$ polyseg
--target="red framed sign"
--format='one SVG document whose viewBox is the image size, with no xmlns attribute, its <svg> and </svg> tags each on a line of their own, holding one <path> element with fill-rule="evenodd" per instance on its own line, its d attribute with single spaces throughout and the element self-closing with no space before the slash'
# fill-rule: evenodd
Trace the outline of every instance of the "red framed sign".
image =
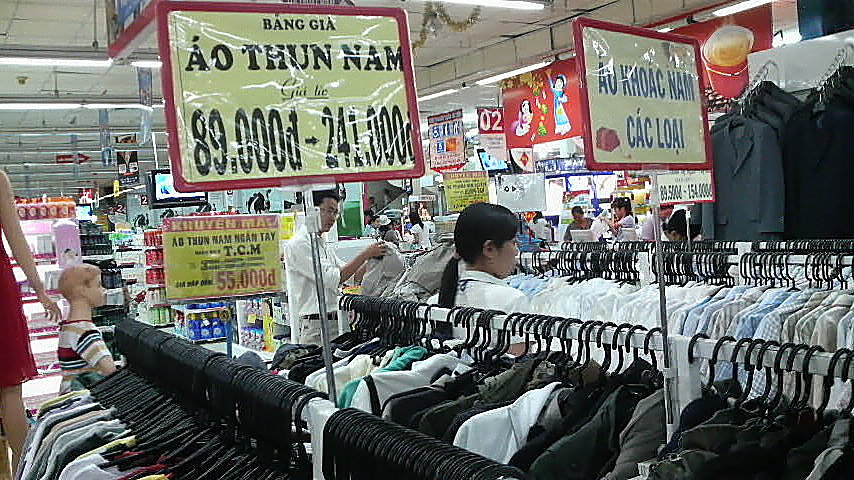
<svg viewBox="0 0 854 480">
<path fill-rule="evenodd" d="M 122 58 L 127 56 L 143 42 L 152 32 L 157 9 L 157 4 L 167 0 L 107 0 L 108 20 L 107 24 L 111 41 L 108 47 L 108 55 L 112 58 Z"/>
<path fill-rule="evenodd" d="M 712 156 L 702 74 L 703 70 L 699 44 L 696 39 L 639 28 L 584 18 L 575 21 L 573 26 L 580 81 L 586 163 L 589 170 L 712 170 Z"/>
<path fill-rule="evenodd" d="M 340 182 L 357 182 L 421 177 L 424 171 L 413 67 L 406 14 L 402 9 L 345 7 L 314 5 L 191 2 L 164 2 L 157 7 L 158 34 L 170 156 L 176 188 L 182 191 L 208 191 Z"/>
</svg>

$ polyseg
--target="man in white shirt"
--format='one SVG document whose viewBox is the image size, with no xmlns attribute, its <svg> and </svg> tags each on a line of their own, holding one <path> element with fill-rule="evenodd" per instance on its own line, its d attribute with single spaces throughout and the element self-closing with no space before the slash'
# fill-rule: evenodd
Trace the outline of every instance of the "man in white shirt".
<svg viewBox="0 0 854 480">
<path fill-rule="evenodd" d="M 654 224 L 655 218 L 651 215 L 649 215 L 644 222 L 641 231 L 641 237 L 643 241 L 655 242 Z M 663 225 L 669 220 L 674 210 L 674 205 L 663 205 L 660 207 L 659 218 L 659 222 Z"/>
<path fill-rule="evenodd" d="M 335 191 L 313 192 L 314 205 L 319 207 L 320 219 L 319 245 L 320 264 L 324 286 L 327 311 L 327 324 L 330 328 L 330 332 L 336 331 L 338 300 L 340 285 L 364 269 L 365 263 L 371 258 L 384 256 L 387 252 L 387 246 L 382 242 L 373 243 L 346 265 L 338 258 L 334 250 L 325 240 L 323 235 L 331 229 L 340 214 L 340 198 Z M 305 344 L 322 344 L 321 334 L 320 313 L 317 296 L 311 250 L 311 235 L 304 224 L 287 243 L 285 249 L 285 261 L 289 299 L 293 303 L 298 316 L 298 324 L 299 342 Z"/>
</svg>

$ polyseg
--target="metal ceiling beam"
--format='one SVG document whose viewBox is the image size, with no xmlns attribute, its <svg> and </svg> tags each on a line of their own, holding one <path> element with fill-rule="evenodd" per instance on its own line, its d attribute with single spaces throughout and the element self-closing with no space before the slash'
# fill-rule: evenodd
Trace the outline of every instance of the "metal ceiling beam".
<svg viewBox="0 0 854 480">
<path fill-rule="evenodd" d="M 6 95 L 0 96 L 0 103 L 40 103 L 44 104 L 59 103 L 118 103 L 139 104 L 139 97 L 127 96 L 115 96 L 92 94 L 94 95 L 84 95 L 74 94 L 72 95 Z M 154 111 L 158 111 L 163 102 L 163 98 L 153 98 Z"/>
<path fill-rule="evenodd" d="M 109 58 L 106 48 L 97 48 L 54 46 L 12 45 L 4 45 L 0 47 L 0 56 L 9 57 L 36 58 L 75 58 L 91 60 L 104 60 Z M 157 49 L 136 49 L 133 55 L 125 59 L 120 60 L 116 60 L 114 64 L 122 65 L 126 64 L 129 66 L 131 61 L 136 60 L 151 60 L 159 58 Z"/>
</svg>

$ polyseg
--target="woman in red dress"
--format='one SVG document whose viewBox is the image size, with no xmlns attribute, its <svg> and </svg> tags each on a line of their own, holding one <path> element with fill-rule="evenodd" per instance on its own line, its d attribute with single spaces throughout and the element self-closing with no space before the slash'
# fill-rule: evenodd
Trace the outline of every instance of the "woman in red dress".
<svg viewBox="0 0 854 480">
<path fill-rule="evenodd" d="M 37 372 L 30 348 L 28 327 L 23 312 L 19 289 L 16 282 L 9 257 L 0 242 L 0 297 L 5 301 L 0 308 L 0 350 L 3 360 L 0 366 L 0 413 L 13 454 L 13 465 L 17 466 L 28 427 L 22 396 L 22 383 L 37 376 Z M 52 321 L 59 321 L 60 311 L 57 305 L 47 295 L 30 250 L 21 228 L 14 201 L 14 195 L 8 178 L 4 172 L 0 170 L 0 229 L 5 236 L 16 260 Z"/>
</svg>

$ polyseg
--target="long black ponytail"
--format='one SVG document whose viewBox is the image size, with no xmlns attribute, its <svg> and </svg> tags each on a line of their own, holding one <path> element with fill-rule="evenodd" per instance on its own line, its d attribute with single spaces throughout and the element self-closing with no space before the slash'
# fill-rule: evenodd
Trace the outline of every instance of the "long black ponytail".
<svg viewBox="0 0 854 480">
<path fill-rule="evenodd" d="M 459 261 L 462 260 L 470 264 L 476 262 L 482 254 L 484 245 L 487 241 L 491 241 L 499 248 L 516 237 L 518 219 L 510 210 L 503 206 L 486 203 L 479 203 L 470 206 L 463 210 L 458 219 L 455 226 L 454 237 L 457 256 L 448 262 L 443 273 L 438 302 L 440 306 L 447 308 L 455 306 L 456 300 L 457 286 L 459 279 Z"/>
</svg>

